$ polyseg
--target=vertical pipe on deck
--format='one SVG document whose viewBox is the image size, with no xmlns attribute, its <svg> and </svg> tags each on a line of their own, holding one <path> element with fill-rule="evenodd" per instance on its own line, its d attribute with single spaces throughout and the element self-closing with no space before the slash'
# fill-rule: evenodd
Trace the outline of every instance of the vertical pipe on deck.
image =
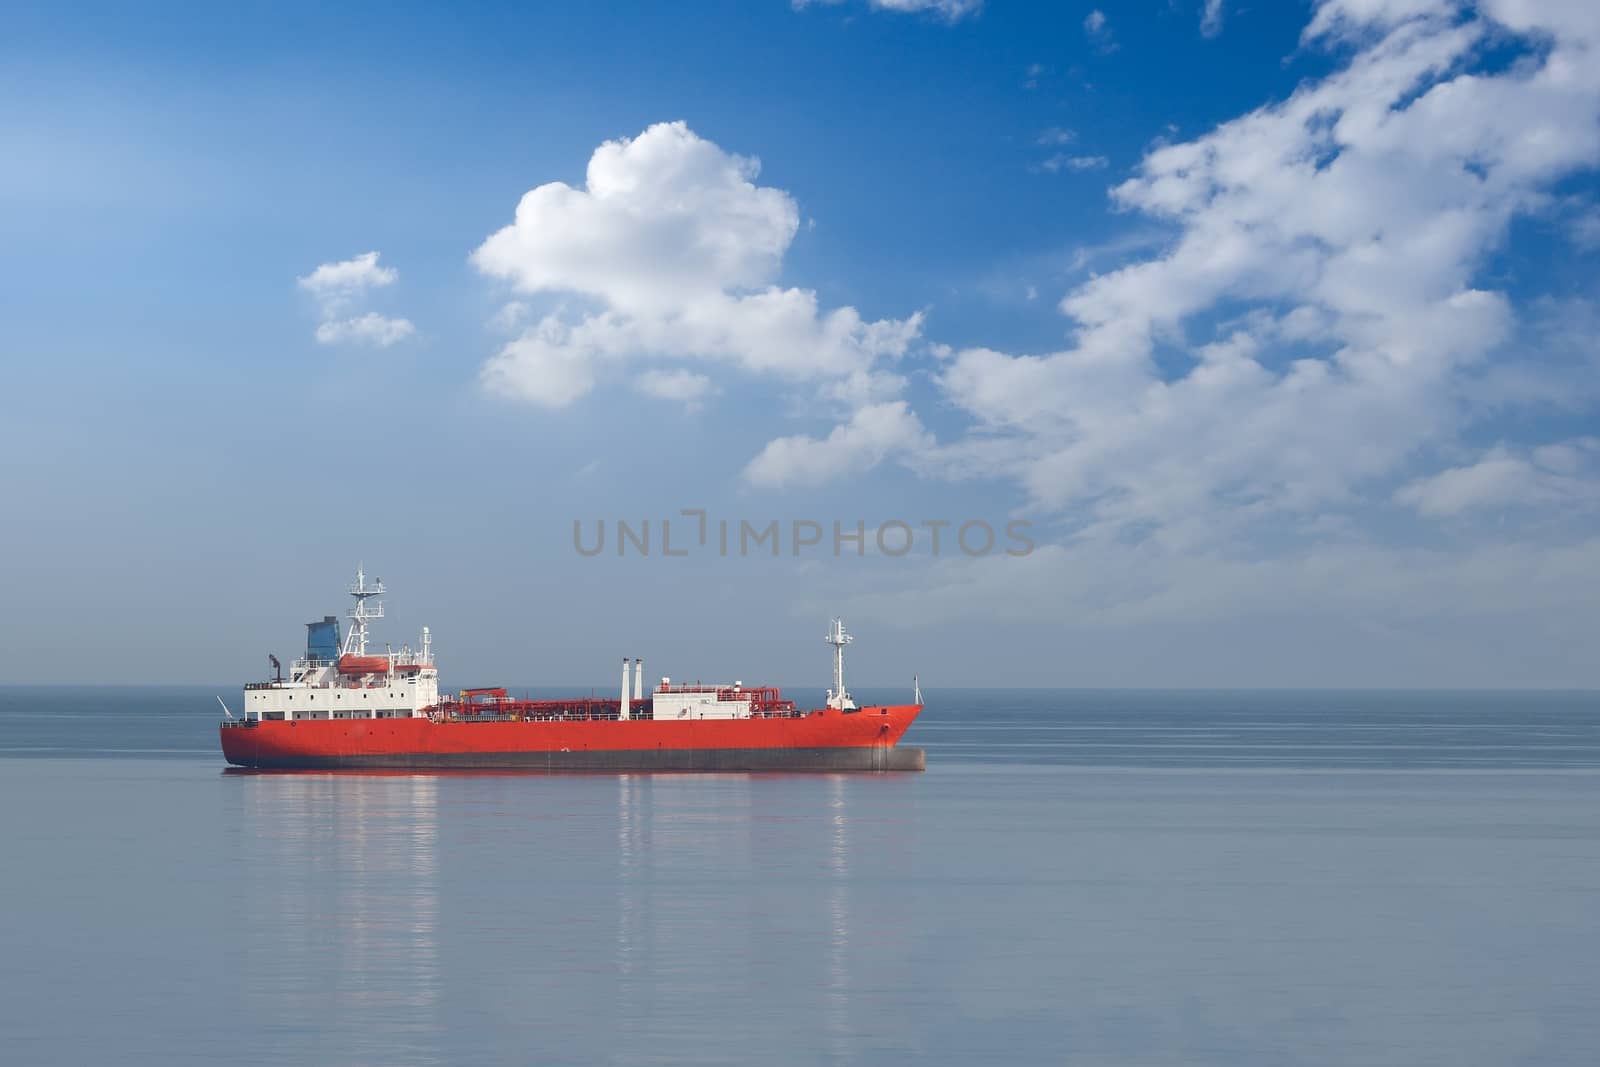
<svg viewBox="0 0 1600 1067">
<path fill-rule="evenodd" d="M 619 718 L 627 721 L 630 717 L 630 660 L 624 656 L 622 668 L 620 705 Z"/>
</svg>

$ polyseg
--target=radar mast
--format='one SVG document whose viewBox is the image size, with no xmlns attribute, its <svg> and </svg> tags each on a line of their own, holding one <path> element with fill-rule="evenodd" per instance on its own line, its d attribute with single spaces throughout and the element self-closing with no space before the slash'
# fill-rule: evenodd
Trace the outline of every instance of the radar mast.
<svg viewBox="0 0 1600 1067">
<path fill-rule="evenodd" d="M 844 674 L 844 647 L 853 641 L 853 636 L 847 633 L 842 618 L 835 618 L 830 621 L 829 629 L 824 639 L 833 649 L 833 686 L 827 692 L 826 706 L 831 709 L 844 710 L 856 710 L 856 705 L 845 687 Z"/>
<path fill-rule="evenodd" d="M 368 599 L 383 595 L 385 590 L 381 579 L 375 579 L 371 585 L 367 584 L 363 568 L 358 565 L 357 581 L 347 589 L 356 601 L 348 617 L 352 622 L 344 643 L 343 654 L 365 656 L 367 649 L 367 623 L 372 620 L 384 618 L 383 601 L 376 601 L 369 605 Z"/>
</svg>

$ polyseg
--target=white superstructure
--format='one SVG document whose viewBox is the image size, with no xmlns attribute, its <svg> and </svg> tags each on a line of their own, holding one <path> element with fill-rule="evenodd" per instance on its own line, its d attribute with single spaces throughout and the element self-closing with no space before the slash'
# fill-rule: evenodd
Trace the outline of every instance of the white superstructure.
<svg viewBox="0 0 1600 1067">
<path fill-rule="evenodd" d="M 657 721 L 712 719 L 750 719 L 769 692 L 775 694 L 776 690 L 746 690 L 738 680 L 730 684 L 708 684 L 698 683 L 673 685 L 668 677 L 663 677 L 660 684 L 651 695 L 652 717 Z"/>
<path fill-rule="evenodd" d="M 382 602 L 372 600 L 385 592 L 380 579 L 369 585 L 363 571 L 358 568 L 357 580 L 348 590 L 356 601 L 350 613 L 350 631 L 340 643 L 337 620 L 333 616 L 308 624 L 307 653 L 293 661 L 287 680 L 280 672 L 274 680 L 246 685 L 244 695 L 245 719 L 345 719 L 421 717 L 425 709 L 438 704 L 438 673 L 432 657 L 431 633 L 423 627 L 419 651 L 405 645 L 397 651 L 386 649 L 383 655 L 368 655 L 368 622 L 384 617 Z"/>
</svg>

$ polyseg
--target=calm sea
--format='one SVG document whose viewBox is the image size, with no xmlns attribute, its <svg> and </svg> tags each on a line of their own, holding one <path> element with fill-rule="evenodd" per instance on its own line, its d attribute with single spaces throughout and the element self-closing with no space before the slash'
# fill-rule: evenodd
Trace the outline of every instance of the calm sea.
<svg viewBox="0 0 1600 1067">
<path fill-rule="evenodd" d="M 1600 695 L 1551 693 L 936 691 L 907 741 L 929 749 L 927 774 L 872 776 L 226 774 L 217 751 L 213 689 L 0 688 L 0 1064 L 938 1063 L 943 1064 L 1596 1064 L 1600 1045 Z"/>
</svg>

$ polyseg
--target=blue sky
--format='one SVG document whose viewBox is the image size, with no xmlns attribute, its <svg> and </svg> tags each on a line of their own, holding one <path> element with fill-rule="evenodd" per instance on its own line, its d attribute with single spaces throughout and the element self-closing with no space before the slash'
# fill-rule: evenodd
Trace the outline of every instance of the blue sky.
<svg viewBox="0 0 1600 1067">
<path fill-rule="evenodd" d="M 392 583 L 390 639 L 432 625 L 448 682 L 609 682 L 619 655 L 642 655 L 666 673 L 821 682 L 824 617 L 842 611 L 861 635 L 853 663 L 863 681 L 957 685 L 1599 685 L 1600 557 L 1595 266 L 1600 262 L 1600 18 L 1589 4 L 1385 0 L 1255 5 L 1154 0 L 1123 4 L 744 0 L 700 5 L 244 6 L 16 6 L 0 50 L 0 359 L 5 365 L 0 681 L 235 681 L 301 642 L 301 622 L 334 609 L 358 559 Z M 906 523 L 921 535 L 905 557 L 794 556 L 581 557 L 572 523 L 681 517 L 685 507 L 734 522 Z M 1031 555 L 931 553 L 927 521 L 1029 522 Z"/>
</svg>

